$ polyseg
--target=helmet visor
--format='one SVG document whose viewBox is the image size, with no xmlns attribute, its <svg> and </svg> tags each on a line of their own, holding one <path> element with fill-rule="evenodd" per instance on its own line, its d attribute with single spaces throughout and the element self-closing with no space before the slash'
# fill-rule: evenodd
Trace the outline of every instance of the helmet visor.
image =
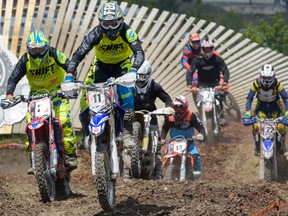
<svg viewBox="0 0 288 216">
<path fill-rule="evenodd" d="M 39 48 L 32 48 L 28 47 L 28 51 L 31 55 L 35 56 L 38 55 L 42 56 L 40 55 L 44 55 L 47 50 L 48 47 L 46 46 Z"/>
<path fill-rule="evenodd" d="M 121 25 L 122 21 L 122 19 L 118 20 L 106 20 L 108 21 L 102 20 L 101 19 L 100 24 L 102 27 L 103 28 L 107 30 L 110 29 L 116 29 Z"/>
<path fill-rule="evenodd" d="M 149 75 L 147 74 L 138 74 L 137 77 L 138 82 L 139 81 L 143 81 L 142 82 L 147 80 L 149 77 Z"/>
</svg>

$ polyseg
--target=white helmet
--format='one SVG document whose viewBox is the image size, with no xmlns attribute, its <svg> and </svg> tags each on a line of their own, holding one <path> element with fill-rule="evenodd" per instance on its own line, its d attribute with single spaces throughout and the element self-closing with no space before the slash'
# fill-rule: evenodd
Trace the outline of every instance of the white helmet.
<svg viewBox="0 0 288 216">
<path fill-rule="evenodd" d="M 152 80 L 151 76 L 152 70 L 151 65 L 148 60 L 145 60 L 141 66 L 138 70 L 137 73 L 136 88 L 139 94 L 140 93 L 146 93 L 150 85 Z"/>
<path fill-rule="evenodd" d="M 276 70 L 274 68 L 271 64 L 267 64 L 263 65 L 260 71 L 260 80 L 262 85 L 267 88 L 271 86 L 274 83 L 275 79 Z"/>
<path fill-rule="evenodd" d="M 213 44 L 212 40 L 208 40 L 204 39 L 201 43 L 201 46 L 202 54 L 204 58 L 204 59 L 208 60 L 212 57 L 214 48 L 214 42 Z"/>
</svg>

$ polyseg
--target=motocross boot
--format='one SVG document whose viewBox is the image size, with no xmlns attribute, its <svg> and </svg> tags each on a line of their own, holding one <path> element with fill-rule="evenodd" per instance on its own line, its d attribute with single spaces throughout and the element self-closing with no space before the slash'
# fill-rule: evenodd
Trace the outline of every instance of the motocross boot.
<svg viewBox="0 0 288 216">
<path fill-rule="evenodd" d="M 282 150 L 284 157 L 286 157 L 288 160 L 288 153 L 286 145 L 286 134 L 281 136 Z"/>
<path fill-rule="evenodd" d="M 123 176 L 122 174 L 123 178 L 130 179 L 131 177 L 129 171 L 129 169 L 124 166 L 123 172 Z"/>
<path fill-rule="evenodd" d="M 32 162 L 31 153 L 30 154 L 30 165 L 27 172 L 28 175 L 34 175 L 34 174 L 32 166 Z"/>
<path fill-rule="evenodd" d="M 254 155 L 256 156 L 260 156 L 260 142 L 258 136 L 259 135 L 253 135 L 255 147 L 254 151 Z"/>
<path fill-rule="evenodd" d="M 155 157 L 155 164 L 154 173 L 152 179 L 157 180 L 161 180 L 163 178 L 162 173 L 162 159 L 161 154 L 159 155 L 160 154 L 156 154 Z"/>
<path fill-rule="evenodd" d="M 71 153 L 73 154 L 65 154 L 65 159 L 68 166 L 68 169 L 71 171 L 77 168 L 78 164 L 77 161 L 77 157 L 76 153 Z"/>
<path fill-rule="evenodd" d="M 125 111 L 124 120 L 124 130 L 128 131 L 132 136 L 133 134 L 133 127 L 132 125 L 134 121 L 135 117 L 135 115 L 134 110 L 130 109 L 126 109 Z"/>
<path fill-rule="evenodd" d="M 82 127 L 82 137 L 81 142 L 78 147 L 78 149 L 82 150 L 85 149 L 85 138 L 90 135 L 88 126 L 89 124 L 89 110 L 88 108 L 86 109 L 79 114 L 79 119 L 81 123 Z"/>
<path fill-rule="evenodd" d="M 224 117 L 224 111 L 221 111 L 221 113 L 219 117 L 219 123 L 221 126 L 225 126 L 226 125 L 226 121 Z"/>
<path fill-rule="evenodd" d="M 193 154 L 192 156 L 194 160 L 193 175 L 195 180 L 199 179 L 200 178 L 202 174 L 201 169 L 201 160 L 200 155 L 196 154 Z"/>
</svg>

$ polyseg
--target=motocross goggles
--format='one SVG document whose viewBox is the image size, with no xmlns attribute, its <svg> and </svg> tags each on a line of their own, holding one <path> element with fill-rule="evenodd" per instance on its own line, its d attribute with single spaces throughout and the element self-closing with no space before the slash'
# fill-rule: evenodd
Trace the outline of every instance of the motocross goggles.
<svg viewBox="0 0 288 216">
<path fill-rule="evenodd" d="M 142 82 L 147 80 L 148 79 L 150 75 L 148 74 L 137 74 L 137 81 L 142 81 Z"/>
<path fill-rule="evenodd" d="M 273 81 L 274 79 L 275 78 L 268 76 L 270 77 L 262 76 L 261 75 L 261 79 L 264 81 Z"/>
<path fill-rule="evenodd" d="M 202 51 L 205 53 L 211 53 L 213 50 L 213 48 L 211 47 L 202 47 Z"/>
<path fill-rule="evenodd" d="M 196 45 L 200 45 L 200 40 L 196 40 L 194 41 L 190 41 L 191 44 Z"/>
<path fill-rule="evenodd" d="M 48 46 L 40 47 L 35 47 L 37 48 L 31 47 L 28 46 L 27 49 L 28 47 L 28 51 L 30 55 L 35 56 L 41 56 L 45 54 L 48 49 Z"/>
<path fill-rule="evenodd" d="M 110 29 L 116 29 L 122 24 L 123 20 L 121 19 L 117 20 L 100 20 L 100 24 L 102 28 L 107 30 Z"/>
</svg>

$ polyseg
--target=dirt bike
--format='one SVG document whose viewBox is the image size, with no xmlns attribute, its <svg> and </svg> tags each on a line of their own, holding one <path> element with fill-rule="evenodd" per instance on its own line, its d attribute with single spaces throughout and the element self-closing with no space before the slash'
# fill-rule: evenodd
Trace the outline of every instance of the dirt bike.
<svg viewBox="0 0 288 216">
<path fill-rule="evenodd" d="M 67 196 L 71 194 L 70 185 L 70 170 L 66 162 L 64 153 L 63 134 L 63 129 L 59 119 L 55 116 L 52 99 L 56 97 L 63 98 L 67 98 L 61 93 L 50 94 L 45 90 L 43 91 L 47 93 L 40 92 L 42 93 L 36 92 L 35 94 L 28 97 L 21 95 L 15 96 L 13 100 L 7 99 L 2 99 L 1 106 L 4 110 L 10 108 L 21 102 L 26 102 L 30 105 L 28 111 L 31 117 L 31 122 L 28 123 L 25 130 L 30 144 L 32 165 L 35 178 L 36 178 L 41 198 L 44 203 L 54 201 L 56 197 Z"/>
<path fill-rule="evenodd" d="M 87 89 L 86 96 L 89 106 L 90 121 L 89 126 L 90 136 L 86 137 L 85 142 L 85 148 L 89 150 L 91 157 L 91 161 L 92 175 L 96 177 L 96 187 L 99 202 L 103 210 L 112 210 L 116 204 L 116 179 L 120 172 L 119 167 L 117 143 L 123 129 L 125 110 L 120 106 L 116 89 L 117 85 L 120 85 L 128 87 L 132 87 L 136 80 L 136 74 L 132 73 L 128 73 L 118 78 L 109 78 L 106 83 L 86 85 L 82 82 L 64 83 L 61 86 L 64 92 L 78 92 L 82 89 Z"/>
<path fill-rule="evenodd" d="M 246 126 L 250 126 L 256 123 L 259 123 L 259 131 L 256 135 L 256 141 L 260 141 L 260 178 L 266 181 L 277 180 L 278 176 L 277 159 L 282 152 L 282 148 L 281 135 L 277 128 L 277 124 L 280 123 L 285 124 L 283 125 L 288 126 L 288 122 L 286 118 L 280 117 L 275 119 L 271 118 L 266 118 L 262 120 L 257 117 L 253 117 L 251 118 L 242 118 L 242 123 Z"/>
<path fill-rule="evenodd" d="M 165 170 L 163 178 L 163 180 L 184 181 L 189 180 L 193 180 L 195 179 L 193 174 L 194 160 L 192 156 L 187 150 L 189 144 L 193 142 L 194 141 L 204 141 L 204 138 L 202 134 L 199 134 L 195 136 L 195 137 L 187 139 L 186 140 L 184 136 L 180 135 L 173 137 L 169 142 L 164 154 L 164 158 L 162 164 L 164 170 Z"/>
<path fill-rule="evenodd" d="M 221 127 L 220 128 L 219 117 L 225 113 L 220 113 L 226 111 L 228 115 L 227 116 L 233 120 L 237 121 L 241 119 L 241 112 L 236 100 L 228 90 L 229 86 L 217 86 L 213 88 L 211 87 L 202 87 L 198 88 L 197 101 L 197 105 L 199 112 L 201 120 L 202 118 L 204 128 L 207 135 L 207 143 L 214 143 L 217 139 L 219 135 Z M 236 111 L 236 116 L 234 115 L 233 111 Z M 221 109 L 221 104 L 222 102 L 223 109 Z"/>
<path fill-rule="evenodd" d="M 173 109 L 169 107 L 163 108 L 150 112 L 146 110 L 135 111 L 135 122 L 133 123 L 134 137 L 137 144 L 131 151 L 131 176 L 134 178 L 140 178 L 150 180 L 152 176 L 155 166 L 155 156 L 157 151 L 157 147 L 159 140 L 159 135 L 157 130 L 150 131 L 150 126 L 151 126 L 150 122 L 153 116 L 168 115 L 173 115 Z"/>
</svg>

